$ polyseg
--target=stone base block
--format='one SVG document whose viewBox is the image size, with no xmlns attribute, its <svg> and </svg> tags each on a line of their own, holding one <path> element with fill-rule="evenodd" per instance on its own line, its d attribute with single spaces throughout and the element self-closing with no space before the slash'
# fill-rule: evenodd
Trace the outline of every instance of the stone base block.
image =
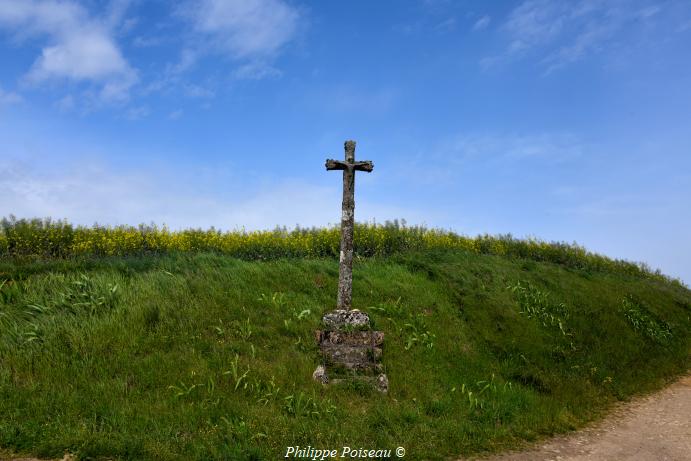
<svg viewBox="0 0 691 461">
<path fill-rule="evenodd" d="M 351 310 L 346 310 L 338 309 L 327 313 L 321 318 L 326 328 L 330 330 L 340 330 L 348 328 L 365 328 L 369 327 L 370 321 L 368 314 L 355 309 Z"/>
<path fill-rule="evenodd" d="M 326 330 L 315 330 L 315 338 L 320 348 L 324 363 L 317 368 L 313 374 L 314 379 L 324 384 L 329 383 L 336 383 L 353 379 L 369 383 L 382 392 L 388 392 L 388 379 L 384 373 L 381 363 L 384 332 L 370 330 L 370 319 L 367 313 L 356 310 L 335 310 L 324 314 L 322 319 Z"/>
<path fill-rule="evenodd" d="M 378 347 L 373 348 L 366 346 L 352 346 L 341 344 L 321 344 L 321 350 L 327 363 L 339 364 L 344 366 L 349 369 L 367 368 L 381 359 L 382 353 L 382 349 Z"/>
<path fill-rule="evenodd" d="M 329 345 L 361 346 L 374 347 L 381 347 L 384 339 L 384 333 L 380 331 L 355 331 L 351 332 L 335 331 L 327 331 L 317 330 L 315 333 L 317 343 L 322 346 Z"/>
</svg>

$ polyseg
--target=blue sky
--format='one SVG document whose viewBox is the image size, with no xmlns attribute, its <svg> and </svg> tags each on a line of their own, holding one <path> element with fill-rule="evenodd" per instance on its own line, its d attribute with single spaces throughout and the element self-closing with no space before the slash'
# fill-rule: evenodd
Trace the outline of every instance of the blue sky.
<svg viewBox="0 0 691 461">
<path fill-rule="evenodd" d="M 691 1 L 596 0 L 488 2 L 484 1 L 405 0 L 387 1 L 194 0 L 175 2 L 151 0 L 0 0 L 0 215 L 65 218 L 75 223 L 133 224 L 153 222 L 174 228 L 203 227 L 261 229 L 282 225 L 320 226 L 339 222 L 341 175 L 324 171 L 324 158 L 343 156 L 343 140 L 357 139 L 356 158 L 375 161 L 375 172 L 356 177 L 356 220 L 381 222 L 397 218 L 467 234 L 502 233 L 578 243 L 609 256 L 643 262 L 691 282 L 691 212 Z"/>
</svg>

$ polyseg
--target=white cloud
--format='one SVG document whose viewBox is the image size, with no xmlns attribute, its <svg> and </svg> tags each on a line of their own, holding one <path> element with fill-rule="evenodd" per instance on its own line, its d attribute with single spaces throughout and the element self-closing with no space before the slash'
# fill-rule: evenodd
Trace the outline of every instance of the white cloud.
<svg viewBox="0 0 691 461">
<path fill-rule="evenodd" d="M 281 72 L 270 64 L 288 43 L 295 38 L 301 22 L 301 16 L 298 10 L 283 0 L 190 0 L 177 10 L 180 16 L 192 24 L 192 33 L 188 38 L 188 42 L 183 49 L 178 63 L 169 67 L 166 74 L 177 74 L 187 71 L 202 57 L 209 54 L 220 54 L 242 63 L 231 75 L 239 79 L 257 79 L 280 76 Z"/>
<path fill-rule="evenodd" d="M 136 107 L 132 107 L 127 110 L 125 114 L 125 118 L 129 120 L 134 121 L 140 120 L 149 116 L 150 112 L 149 108 L 145 106 L 140 106 Z"/>
<path fill-rule="evenodd" d="M 491 20 L 490 16 L 486 15 L 479 19 L 474 23 L 473 28 L 474 31 L 478 31 L 483 30 L 487 28 Z"/>
<path fill-rule="evenodd" d="M 498 65 L 530 56 L 537 56 L 546 74 L 579 61 L 591 55 L 606 51 L 615 41 L 614 39 L 628 28 L 639 27 L 644 21 L 649 21 L 661 11 L 660 6 L 650 6 L 638 1 L 627 3 L 619 1 L 589 0 L 568 1 L 560 0 L 526 0 L 511 12 L 500 30 L 506 37 L 505 49 L 498 55 L 485 57 L 480 60 L 480 65 L 484 70 Z"/>
<path fill-rule="evenodd" d="M 124 35 L 129 34 L 132 30 L 136 28 L 137 24 L 139 23 L 139 19 L 135 17 L 134 17 L 126 19 L 122 23 L 122 25 L 119 29 L 119 33 Z"/>
<path fill-rule="evenodd" d="M 602 23 L 598 24 L 592 24 L 587 27 L 568 44 L 561 47 L 549 54 L 542 62 L 548 66 L 545 72 L 547 74 L 583 59 L 588 54 L 600 48 L 615 32 L 617 26 L 613 24 Z"/>
<path fill-rule="evenodd" d="M 461 135 L 444 144 L 440 150 L 450 159 L 475 159 L 480 158 L 504 161 L 511 160 L 539 159 L 543 161 L 560 161 L 571 160 L 581 155 L 583 150 L 583 145 L 578 139 L 571 135 L 554 133 L 543 133 L 541 134 L 525 134 L 521 135 L 511 134 L 504 135 L 498 134 L 467 134 Z"/>
<path fill-rule="evenodd" d="M 58 76 L 76 80 L 87 79 L 100 80 L 122 72 L 128 67 L 126 62 L 113 42 L 99 30 L 89 30 L 83 29 L 79 35 L 75 34 L 65 37 L 60 44 L 43 48 L 41 55 L 34 64 L 28 76 L 32 80 L 39 81 Z"/>
<path fill-rule="evenodd" d="M 456 19 L 452 17 L 444 20 L 434 26 L 433 28 L 436 32 L 441 33 L 448 33 L 452 31 L 456 28 Z"/>
<path fill-rule="evenodd" d="M 171 120 L 176 120 L 180 119 L 183 115 L 184 113 L 182 109 L 177 109 L 179 110 L 175 110 L 170 113 L 169 112 L 168 118 Z"/>
<path fill-rule="evenodd" d="M 480 59 L 479 64 L 482 71 L 487 71 L 491 69 L 505 61 L 505 58 L 502 56 L 487 56 Z"/>
<path fill-rule="evenodd" d="M 380 115 L 385 114 L 392 110 L 398 101 L 400 94 L 395 86 L 367 87 L 350 84 L 336 84 L 322 87 L 317 87 L 312 90 L 311 95 L 307 98 L 307 102 L 321 111 L 332 112 L 355 113 L 373 115 Z M 330 102 L 325 105 L 323 101 Z"/>
<path fill-rule="evenodd" d="M 137 47 L 142 48 L 157 47 L 162 45 L 165 41 L 164 37 L 158 36 L 137 36 L 133 39 L 132 44 Z"/>
<path fill-rule="evenodd" d="M 100 97 L 106 101 L 121 101 L 127 99 L 130 88 L 137 82 L 136 73 L 123 56 L 115 41 L 111 27 L 115 23 L 119 21 L 128 2 L 122 1 L 113 2 L 110 13 L 105 21 L 99 21 L 91 17 L 81 5 L 72 1 L 44 0 L 0 0 L 0 27 L 13 31 L 18 38 L 31 37 L 48 38 L 47 42 L 27 74 L 26 79 L 29 83 L 38 84 L 51 80 L 86 81 L 101 86 Z"/>
<path fill-rule="evenodd" d="M 396 167 L 396 175 L 405 179 L 410 185 L 440 187 L 457 187 L 459 179 L 459 171 L 471 178 L 477 178 L 489 173 L 496 176 L 507 171 L 517 171 L 527 169 L 534 169 L 536 165 L 542 168 L 552 165 L 561 165 L 575 160 L 583 156 L 588 147 L 580 138 L 567 133 L 526 133 L 522 134 L 492 133 L 464 133 L 441 140 L 434 146 L 421 152 L 404 166 Z"/>
<path fill-rule="evenodd" d="M 292 39 L 297 30 L 299 17 L 297 10 L 281 0 L 201 0 L 193 3 L 194 12 L 188 14 L 192 17 L 195 29 L 199 32 L 209 35 L 214 43 L 235 58 L 251 58 L 274 55 L 284 45 Z"/>
<path fill-rule="evenodd" d="M 147 223 L 165 224 L 174 229 L 215 227 L 222 229 L 271 229 L 278 225 L 308 227 L 335 224 L 340 221 L 341 188 L 336 180 L 330 187 L 318 186 L 299 179 L 286 179 L 257 185 L 256 180 L 242 184 L 241 190 L 231 192 L 220 190 L 199 190 L 200 177 L 206 182 L 227 183 L 229 179 L 222 174 L 194 171 L 137 170 L 121 171 L 84 160 L 79 165 L 43 172 L 32 163 L 15 162 L 0 164 L 0 216 L 65 218 L 74 223 L 88 225 L 96 222 L 113 225 Z M 426 214 L 395 206 L 364 200 L 357 200 L 357 221 L 365 221 L 404 218 L 411 222 L 421 222 Z"/>
<path fill-rule="evenodd" d="M 250 62 L 239 67 L 233 71 L 233 77 L 240 80 L 258 80 L 266 78 L 272 78 L 279 77 L 283 74 L 281 71 L 271 66 L 261 62 Z"/>
<path fill-rule="evenodd" d="M 195 84 L 188 84 L 184 86 L 184 91 L 185 95 L 192 98 L 207 99 L 214 98 L 216 94 L 212 90 L 203 86 Z"/>
<path fill-rule="evenodd" d="M 104 21 L 109 29 L 116 29 L 121 23 L 122 25 L 119 31 L 125 33 L 136 24 L 136 19 L 124 20 L 125 15 L 133 0 L 109 0 L 109 1 Z"/>
<path fill-rule="evenodd" d="M 166 71 L 166 75 L 170 76 L 174 76 L 182 73 L 186 71 L 192 67 L 196 63 L 199 58 L 199 54 L 197 51 L 190 48 L 182 48 L 180 59 L 177 64 L 173 65 L 168 65 Z"/>
<path fill-rule="evenodd" d="M 75 109 L 75 100 L 73 95 L 66 95 L 59 100 L 55 102 L 55 107 L 57 107 L 59 111 L 64 112 L 70 112 Z"/>
<path fill-rule="evenodd" d="M 15 104 L 19 103 L 23 100 L 21 96 L 15 92 L 5 92 L 0 86 L 0 107 L 7 105 Z"/>
<path fill-rule="evenodd" d="M 511 39 L 508 49 L 510 53 L 516 53 L 544 43 L 556 37 L 561 31 L 567 18 L 566 12 L 568 7 L 563 2 L 546 0 L 527 0 L 511 12 L 505 25 Z"/>
<path fill-rule="evenodd" d="M 657 14 L 661 11 L 660 7 L 656 5 L 653 5 L 642 8 L 638 13 L 639 17 L 644 18 L 644 19 L 649 18 Z"/>
</svg>

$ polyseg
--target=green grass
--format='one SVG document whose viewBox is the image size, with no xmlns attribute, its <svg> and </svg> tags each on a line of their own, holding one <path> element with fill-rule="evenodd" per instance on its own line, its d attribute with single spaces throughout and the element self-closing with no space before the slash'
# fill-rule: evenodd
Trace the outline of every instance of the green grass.
<svg viewBox="0 0 691 461">
<path fill-rule="evenodd" d="M 321 315 L 334 307 L 338 276 L 336 259 L 302 258 L 248 261 L 214 253 L 189 253 L 92 259 L 0 260 L 0 447 L 19 453 L 58 458 L 68 451 L 83 459 L 149 459 L 153 460 L 278 459 L 288 446 L 389 448 L 406 447 L 407 459 L 441 459 L 514 447 L 530 440 L 573 429 L 601 415 L 611 402 L 658 388 L 688 369 L 691 331 L 691 292 L 682 285 L 659 278 L 455 250 L 428 250 L 357 259 L 354 270 L 354 306 L 370 313 L 377 328 L 386 332 L 383 361 L 391 384 L 388 396 L 356 383 L 324 387 L 312 381 L 311 374 L 320 360 L 314 337 Z"/>
</svg>

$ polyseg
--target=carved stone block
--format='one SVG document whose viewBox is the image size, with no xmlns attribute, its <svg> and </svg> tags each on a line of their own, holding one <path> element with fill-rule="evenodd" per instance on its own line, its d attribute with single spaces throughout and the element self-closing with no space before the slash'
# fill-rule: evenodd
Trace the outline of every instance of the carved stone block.
<svg viewBox="0 0 691 461">
<path fill-rule="evenodd" d="M 367 313 L 356 310 L 350 310 L 338 309 L 324 314 L 322 320 L 326 328 L 330 330 L 340 330 L 348 327 L 355 328 L 365 328 L 369 326 L 370 322 L 369 316 Z"/>
<path fill-rule="evenodd" d="M 370 347 L 381 346 L 383 343 L 384 333 L 380 331 L 358 331 L 350 332 L 322 330 L 318 330 L 315 332 L 317 343 L 321 345 L 332 345 L 341 344 L 351 346 L 366 346 Z"/>
<path fill-rule="evenodd" d="M 324 363 L 318 367 L 313 376 L 315 380 L 324 384 L 341 382 L 340 375 L 372 384 L 375 388 L 383 392 L 388 392 L 388 380 L 383 371 L 383 367 L 381 363 L 384 332 L 369 330 L 370 322 L 368 314 L 357 310 L 336 310 L 323 315 L 323 322 L 326 329 L 315 331 L 315 338 L 320 348 Z M 336 375 L 336 379 L 332 379 L 328 376 L 329 372 Z"/>
</svg>

